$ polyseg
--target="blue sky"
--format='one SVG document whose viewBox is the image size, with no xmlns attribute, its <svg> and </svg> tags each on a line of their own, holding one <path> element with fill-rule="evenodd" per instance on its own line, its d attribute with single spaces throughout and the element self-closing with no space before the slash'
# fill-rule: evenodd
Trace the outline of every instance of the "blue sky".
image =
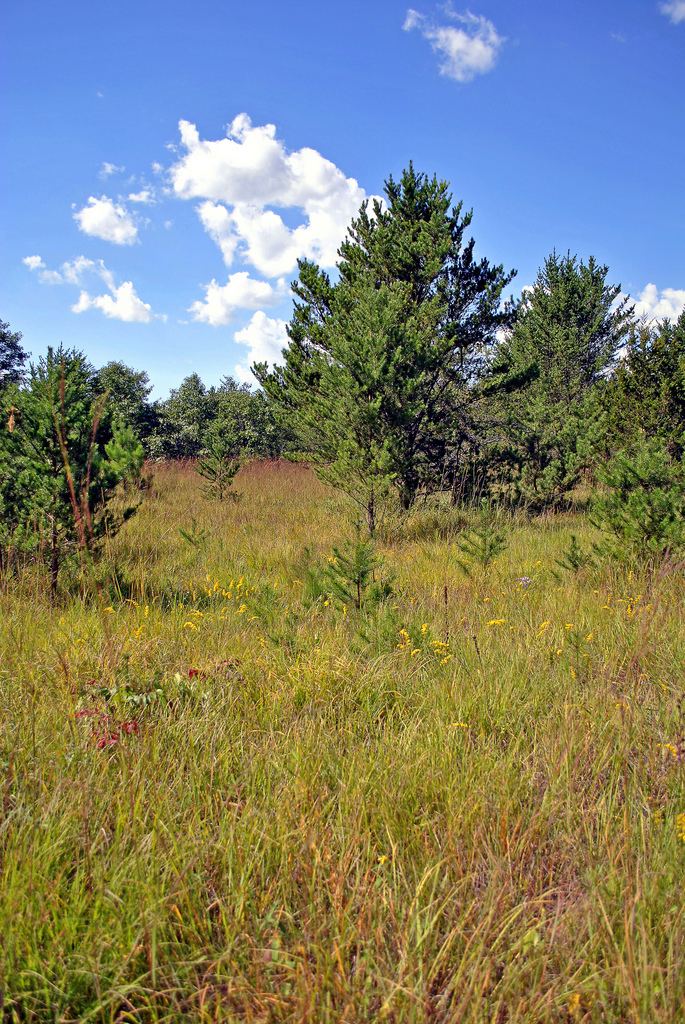
<svg viewBox="0 0 685 1024">
<path fill-rule="evenodd" d="M 252 357 L 274 357 L 282 341 L 295 259 L 303 253 L 330 264 L 352 210 L 408 162 L 450 180 L 454 195 L 475 210 L 473 229 L 479 252 L 518 270 L 517 289 L 533 280 L 539 264 L 552 247 L 598 257 L 646 315 L 675 315 L 685 304 L 685 0 L 624 0 L 514 3 L 495 0 L 449 7 L 413 2 L 249 3 L 225 0 L 105 2 L 25 0 L 4 6 L 1 36 L 0 318 L 23 332 L 26 346 L 35 355 L 59 340 L 83 349 L 97 366 L 114 357 L 147 370 L 160 396 L 194 369 L 210 384 L 231 371 L 246 379 Z"/>
</svg>

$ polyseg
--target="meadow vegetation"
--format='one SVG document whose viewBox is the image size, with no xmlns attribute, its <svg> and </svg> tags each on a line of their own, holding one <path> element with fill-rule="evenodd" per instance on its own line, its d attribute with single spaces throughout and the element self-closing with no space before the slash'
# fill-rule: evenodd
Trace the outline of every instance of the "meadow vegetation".
<svg viewBox="0 0 685 1024">
<path fill-rule="evenodd" d="M 470 212 L 452 203 L 448 185 L 410 167 L 351 223 L 334 277 L 308 259 L 299 261 L 287 347 L 278 366 L 254 365 L 258 391 L 227 377 L 210 389 L 193 373 L 165 399 L 151 402 L 148 375 L 114 361 L 96 370 L 82 352 L 61 346 L 28 366 L 20 335 L 0 321 L 0 1011 L 6 1022 L 247 1022 L 505 1024 L 667 1024 L 685 1019 L 685 587 L 685 321 L 641 322 L 604 264 L 552 252 L 519 302 L 505 295 L 514 273 L 475 254 Z"/>
<path fill-rule="evenodd" d="M 6 1021 L 256 1021 L 672 1022 L 685 1016 L 683 873 L 685 866 L 684 718 L 685 622 L 681 579 L 671 564 L 644 570 L 613 562 L 562 570 L 572 533 L 587 550 L 600 538 L 585 516 L 574 511 L 532 519 L 512 513 L 500 525 L 508 544 L 489 565 L 462 572 L 459 539 L 479 514 L 429 502 L 379 527 L 376 577 L 391 580 L 392 593 L 356 605 L 311 587 L 350 536 L 349 508 L 305 467 L 283 462 L 254 462 L 236 478 L 237 501 L 218 503 L 208 496 L 191 464 L 159 464 L 140 511 L 107 544 L 104 559 L 115 566 L 98 601 L 67 595 L 52 606 L 40 568 L 30 567 L 0 595 L 1 806 L 0 857 L 0 987 Z"/>
</svg>

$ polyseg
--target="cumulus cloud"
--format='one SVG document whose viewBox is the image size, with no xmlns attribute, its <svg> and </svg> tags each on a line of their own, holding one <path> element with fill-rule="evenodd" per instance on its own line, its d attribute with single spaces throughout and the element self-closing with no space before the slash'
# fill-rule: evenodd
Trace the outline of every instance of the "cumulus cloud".
<svg viewBox="0 0 685 1024">
<path fill-rule="evenodd" d="M 114 275 L 106 266 L 103 260 L 94 260 L 81 256 L 63 263 L 58 270 L 49 269 L 40 255 L 26 256 L 22 261 L 32 272 L 36 272 L 43 283 L 75 285 L 81 288 L 78 300 L 71 308 L 73 312 L 79 314 L 92 309 L 100 310 L 107 317 L 127 322 L 139 322 L 146 323 L 155 318 L 165 320 L 166 316 L 154 314 L 150 305 L 142 301 L 138 295 L 132 282 L 126 281 L 117 286 Z M 96 280 L 103 282 L 108 291 L 99 295 L 92 295 L 83 285 Z"/>
<path fill-rule="evenodd" d="M 156 199 L 153 191 L 148 188 L 144 188 L 137 192 L 128 193 L 128 199 L 130 202 L 150 205 L 155 203 Z"/>
<path fill-rule="evenodd" d="M 138 232 L 137 225 L 129 212 L 121 203 L 117 203 L 104 194 L 99 198 L 91 196 L 85 206 L 74 214 L 74 218 L 78 224 L 80 230 L 86 234 L 120 245 L 132 244 L 136 241 Z"/>
<path fill-rule="evenodd" d="M 667 16 L 673 24 L 679 24 L 685 21 L 685 0 L 669 0 L 660 5 L 661 12 Z"/>
<path fill-rule="evenodd" d="M 113 175 L 123 173 L 126 167 L 117 165 L 111 162 L 106 161 L 102 163 L 99 174 L 101 178 L 105 179 Z"/>
<path fill-rule="evenodd" d="M 288 341 L 285 321 L 267 316 L 262 310 L 255 312 L 246 326 L 235 334 L 234 338 L 237 343 L 248 348 L 248 357 L 247 365 L 238 363 L 235 368 L 236 377 L 242 382 L 250 382 L 254 380 L 250 367 L 255 362 L 280 363 L 282 359 L 282 350 L 287 347 Z"/>
<path fill-rule="evenodd" d="M 205 230 L 219 247 L 227 267 L 232 265 L 240 239 L 234 228 L 231 216 L 226 207 L 207 199 L 197 209 L 198 215 Z"/>
<path fill-rule="evenodd" d="M 403 26 L 404 31 L 418 30 L 439 57 L 439 72 L 462 83 L 471 82 L 477 75 L 486 73 L 494 67 L 505 39 L 499 35 L 494 25 L 490 20 L 467 11 L 462 14 L 447 8 L 446 14 L 455 24 L 438 24 L 418 11 L 409 8 Z"/>
<path fill-rule="evenodd" d="M 219 246 L 228 266 L 239 255 L 263 274 L 272 277 L 294 271 L 298 257 L 308 257 L 329 268 L 335 264 L 338 248 L 350 221 L 367 195 L 355 179 L 347 177 L 338 167 L 315 150 L 307 147 L 290 152 L 278 137 L 274 124 L 254 126 L 246 113 L 234 118 L 223 138 L 203 141 L 195 124 L 183 120 L 179 124 L 182 155 L 170 169 L 170 180 L 175 193 L 179 198 L 203 200 L 197 212 L 205 229 Z M 293 227 L 287 225 L 279 210 L 298 211 L 303 222 Z"/>
<path fill-rule="evenodd" d="M 273 304 L 283 297 L 285 282 L 279 282 L 275 288 L 271 283 L 253 278 L 245 270 L 229 275 L 226 284 L 220 285 L 215 279 L 205 286 L 205 296 L 203 300 L 198 300 L 192 304 L 189 310 L 195 320 L 218 326 L 228 324 L 239 309 L 255 309 L 263 305 Z"/>
<path fill-rule="evenodd" d="M 23 264 L 32 270 L 44 269 L 45 264 L 41 256 L 37 255 L 33 255 L 22 258 Z"/>
<path fill-rule="evenodd" d="M 82 256 L 77 257 L 73 260 L 64 262 L 58 270 L 48 268 L 41 256 L 34 255 L 23 258 L 22 262 L 32 271 L 37 272 L 38 276 L 42 283 L 51 284 L 81 284 L 84 274 L 91 271 L 108 283 L 108 287 L 113 284 L 113 277 L 102 261 L 95 261 Z"/>
<path fill-rule="evenodd" d="M 145 323 L 150 322 L 153 318 L 151 306 L 140 299 L 131 280 L 125 282 L 108 292 L 101 295 L 91 296 L 87 291 L 81 291 L 78 300 L 71 308 L 74 313 L 81 313 L 91 309 L 98 309 L 107 317 L 126 322 L 138 322 Z"/>
<path fill-rule="evenodd" d="M 660 291 L 654 283 L 648 283 L 637 298 L 630 299 L 635 303 L 635 315 L 646 319 L 650 321 L 667 320 L 675 321 L 685 309 L 685 289 L 664 288 Z"/>
</svg>

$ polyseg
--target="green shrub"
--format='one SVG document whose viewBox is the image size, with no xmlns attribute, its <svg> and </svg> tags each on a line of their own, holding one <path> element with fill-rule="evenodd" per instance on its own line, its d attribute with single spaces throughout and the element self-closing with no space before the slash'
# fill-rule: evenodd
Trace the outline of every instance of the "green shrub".
<svg viewBox="0 0 685 1024">
<path fill-rule="evenodd" d="M 593 521 L 608 537 L 599 549 L 614 556 L 644 560 L 661 559 L 669 554 L 678 557 L 685 554 L 685 467 L 682 460 L 672 457 L 662 440 L 642 437 L 625 451 L 618 454 L 598 476 L 609 491 L 596 499 L 593 509 Z"/>
<path fill-rule="evenodd" d="M 483 498 L 478 514 L 478 519 L 475 526 L 465 532 L 462 537 L 457 540 L 456 545 L 462 555 L 457 561 L 461 569 L 467 576 L 471 576 L 475 568 L 479 566 L 482 571 L 487 571 L 489 567 L 507 547 L 508 543 L 504 534 L 501 529 L 501 513 L 490 503 Z"/>
</svg>

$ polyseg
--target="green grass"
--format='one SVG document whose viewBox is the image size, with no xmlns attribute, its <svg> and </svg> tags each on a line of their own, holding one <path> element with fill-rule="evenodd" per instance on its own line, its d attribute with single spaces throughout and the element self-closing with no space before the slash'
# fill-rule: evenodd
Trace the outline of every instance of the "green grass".
<svg viewBox="0 0 685 1024">
<path fill-rule="evenodd" d="M 458 515 L 419 509 L 406 525 L 387 527 L 380 549 L 397 594 L 387 606 L 358 613 L 306 599 L 306 559 L 322 562 L 350 533 L 348 512 L 306 469 L 282 464 L 250 466 L 238 476 L 239 503 L 207 502 L 190 467 L 161 467 L 145 504 L 113 544 L 122 586 L 100 603 L 70 598 L 51 610 L 43 578 L 30 574 L 0 595 L 0 984 L 7 1021 L 488 1022 L 672 1022 L 685 1019 L 685 847 L 675 818 L 685 810 L 685 767 L 677 749 L 684 736 L 685 621 L 682 576 L 603 568 L 557 579 L 553 570 L 573 531 L 586 546 L 595 536 L 585 519 L 571 516 L 510 522 L 508 547 L 487 575 L 466 579 L 456 564 Z M 116 731 L 118 742 L 98 747 Z"/>
</svg>

